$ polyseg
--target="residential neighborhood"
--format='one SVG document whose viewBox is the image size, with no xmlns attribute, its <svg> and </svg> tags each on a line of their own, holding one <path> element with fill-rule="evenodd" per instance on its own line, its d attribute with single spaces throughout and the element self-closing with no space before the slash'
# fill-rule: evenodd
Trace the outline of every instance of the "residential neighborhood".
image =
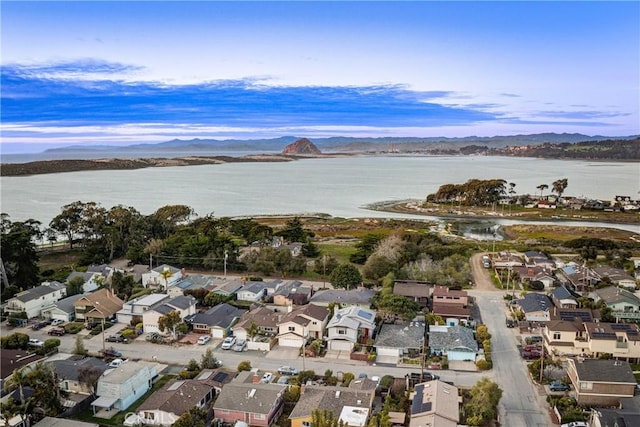
<svg viewBox="0 0 640 427">
<path fill-rule="evenodd" d="M 62 417 L 73 419 L 82 412 L 106 425 L 175 425 L 193 416 L 218 426 L 311 426 L 319 420 L 356 427 L 371 425 L 390 426 L 459 425 L 471 412 L 470 399 L 477 388 L 482 396 L 523 392 L 508 377 L 515 370 L 539 398 L 538 405 L 552 425 L 572 417 L 595 424 L 608 416 L 607 407 L 622 407 L 632 415 L 637 393 L 636 368 L 640 363 L 640 298 L 637 278 L 620 268 L 576 262 L 566 257 L 513 249 L 473 254 L 469 260 L 472 283 L 462 286 L 420 280 L 398 279 L 372 287 L 361 282 L 343 288 L 327 281 L 207 274 L 168 264 L 155 266 L 95 266 L 69 275 L 66 283 L 49 281 L 9 298 L 3 308 L 10 318 L 2 326 L 4 344 L 27 337 L 26 353 L 2 347 L 3 406 L 38 394 L 38 389 L 17 386 L 19 375 L 55 373 Z M 135 282 L 137 291 L 123 300 L 114 287 L 114 277 Z M 6 426 L 23 426 L 27 423 L 18 413 L 0 422 Z M 548 403 L 569 396 L 574 406 L 559 408 Z M 290 249 L 278 239 L 275 244 Z M 255 246 L 248 253 L 260 253 Z"/>
</svg>

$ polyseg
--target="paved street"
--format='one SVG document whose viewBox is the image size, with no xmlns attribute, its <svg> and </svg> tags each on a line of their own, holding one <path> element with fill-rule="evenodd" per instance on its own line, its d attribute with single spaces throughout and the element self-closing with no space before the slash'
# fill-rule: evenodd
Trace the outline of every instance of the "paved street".
<svg viewBox="0 0 640 427">
<path fill-rule="evenodd" d="M 516 347 L 517 335 L 517 330 L 506 328 L 505 317 L 507 312 L 505 302 L 503 298 L 504 292 L 493 287 L 486 269 L 481 266 L 481 254 L 477 254 L 472 257 L 471 264 L 476 288 L 469 293 L 475 298 L 481 314 L 483 323 L 487 325 L 491 334 L 493 366 L 492 375 L 493 381 L 497 382 L 504 391 L 499 406 L 500 421 L 504 425 L 512 427 L 519 427 L 548 426 L 554 424 L 547 411 L 548 405 L 545 401 L 544 391 L 539 392 L 537 387 L 532 382 L 529 377 L 525 362 L 521 358 Z"/>
</svg>

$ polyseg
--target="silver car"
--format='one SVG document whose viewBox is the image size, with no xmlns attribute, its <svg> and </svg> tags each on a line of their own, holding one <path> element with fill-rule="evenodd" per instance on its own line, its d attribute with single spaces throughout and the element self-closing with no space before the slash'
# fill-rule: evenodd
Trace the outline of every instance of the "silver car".
<svg viewBox="0 0 640 427">
<path fill-rule="evenodd" d="M 227 350 L 231 349 L 234 345 L 236 341 L 236 338 L 232 336 L 225 338 L 221 346 L 221 347 L 223 350 Z"/>
<path fill-rule="evenodd" d="M 246 340 L 242 339 L 238 339 L 232 349 L 237 352 L 241 352 L 245 350 L 247 345 Z"/>
</svg>

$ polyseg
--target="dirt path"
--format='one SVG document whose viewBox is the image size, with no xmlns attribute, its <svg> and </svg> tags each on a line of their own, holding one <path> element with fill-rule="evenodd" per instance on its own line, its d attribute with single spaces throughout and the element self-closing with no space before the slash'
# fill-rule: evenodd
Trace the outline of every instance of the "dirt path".
<svg viewBox="0 0 640 427">
<path fill-rule="evenodd" d="M 487 269 L 482 266 L 482 257 L 486 253 L 478 253 L 473 255 L 470 259 L 471 272 L 473 277 L 473 280 L 475 285 L 474 290 L 481 291 L 487 291 L 500 292 L 501 290 L 496 288 L 493 284 L 491 280 Z"/>
</svg>

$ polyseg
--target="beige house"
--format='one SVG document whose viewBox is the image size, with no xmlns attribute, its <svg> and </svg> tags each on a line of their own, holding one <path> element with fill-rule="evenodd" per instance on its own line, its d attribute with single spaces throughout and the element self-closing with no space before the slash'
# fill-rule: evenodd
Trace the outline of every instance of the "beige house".
<svg viewBox="0 0 640 427">
<path fill-rule="evenodd" d="M 307 339 L 322 339 L 329 316 L 329 310 L 323 307 L 317 306 L 313 304 L 308 304 L 292 311 L 283 318 L 278 326 L 278 333 L 279 345 L 286 347 L 301 347 L 305 343 Z"/>
<path fill-rule="evenodd" d="M 85 294 L 81 298 L 74 302 L 75 314 L 76 321 L 106 320 L 115 316 L 118 311 L 123 308 L 123 301 L 119 298 L 109 289 L 104 288 L 96 291 L 90 294 Z"/>
<path fill-rule="evenodd" d="M 448 384 L 437 380 L 416 384 L 414 391 L 410 396 L 412 403 L 409 427 L 425 427 L 429 426 L 448 427 L 457 427 L 459 420 L 459 405 L 461 398 L 459 397 L 457 387 Z"/>
<path fill-rule="evenodd" d="M 265 307 L 259 307 L 244 314 L 238 323 L 232 327 L 233 335 L 239 339 L 250 340 L 249 334 L 253 323 L 256 325 L 258 334 L 265 335 L 276 335 L 278 332 L 278 322 L 281 315 Z"/>
<path fill-rule="evenodd" d="M 637 383 L 629 363 L 615 360 L 609 360 L 570 358 L 567 362 L 567 373 L 574 387 L 576 400 L 579 405 L 598 406 L 619 406 L 621 398 L 633 398 Z"/>
<path fill-rule="evenodd" d="M 557 356 L 577 356 L 597 358 L 608 353 L 617 359 L 621 359 L 636 363 L 640 358 L 640 328 L 637 324 L 624 323 L 584 322 L 578 321 L 553 320 L 544 325 L 541 330 L 546 351 Z"/>
</svg>

